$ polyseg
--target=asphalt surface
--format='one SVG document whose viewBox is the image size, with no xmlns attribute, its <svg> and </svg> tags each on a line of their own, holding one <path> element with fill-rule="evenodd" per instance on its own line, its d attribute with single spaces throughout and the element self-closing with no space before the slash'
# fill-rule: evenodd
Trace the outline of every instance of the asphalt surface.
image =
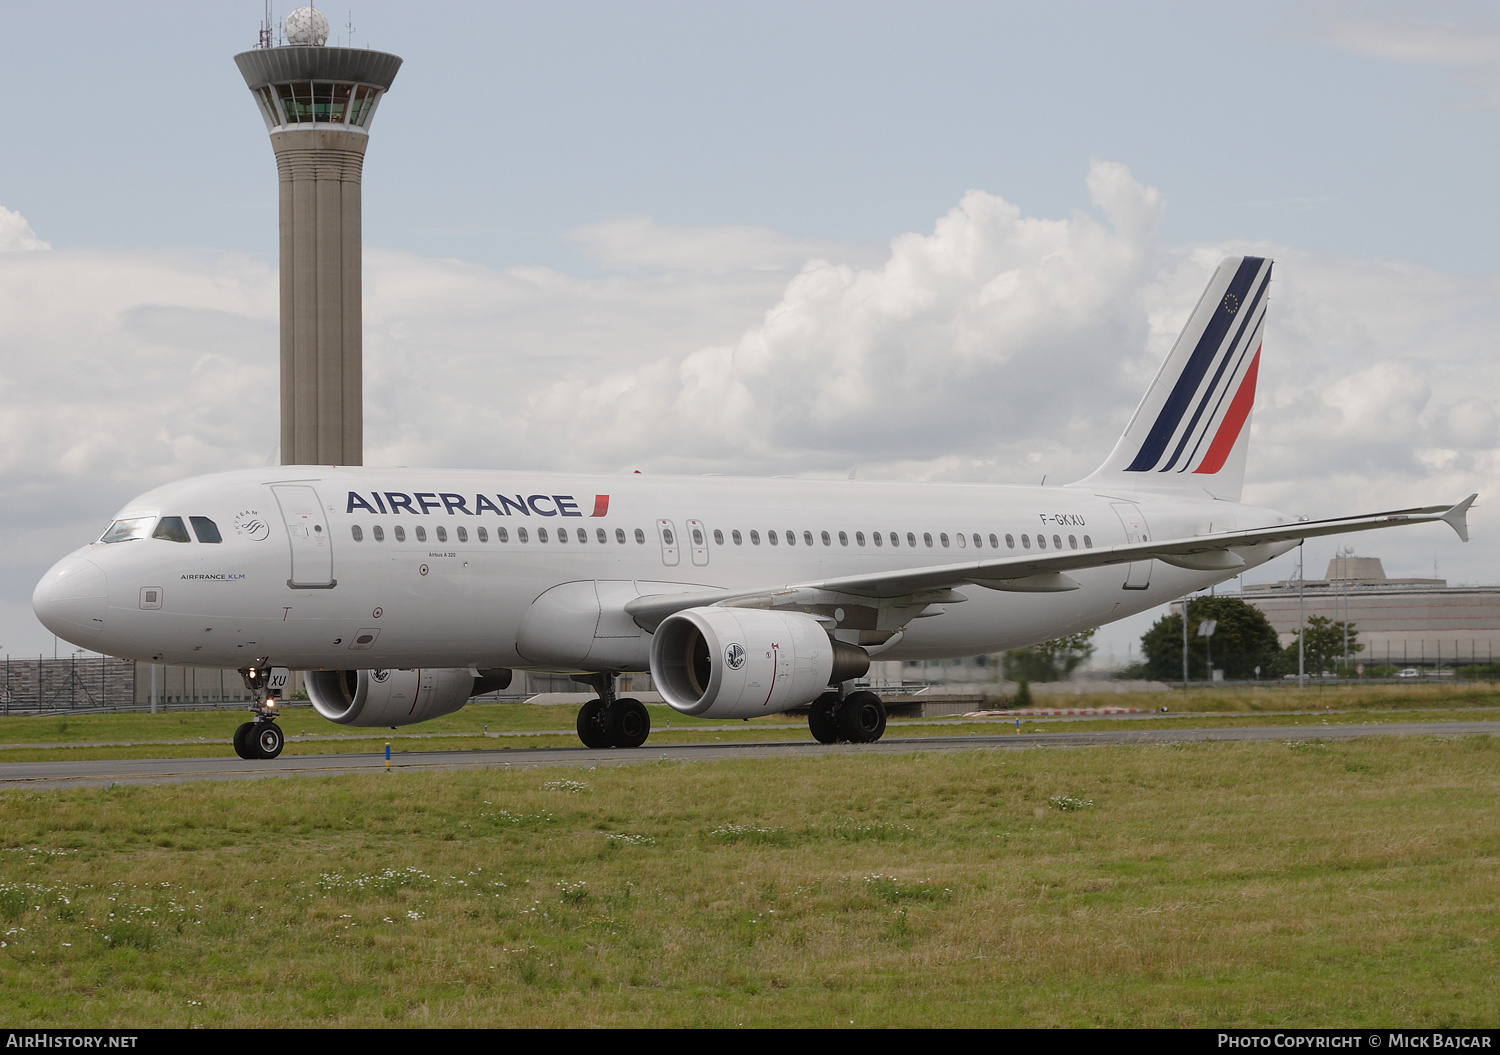
<svg viewBox="0 0 1500 1055">
<path fill-rule="evenodd" d="M 1500 723 L 1483 721 L 1162 730 L 1122 730 L 904 738 L 889 736 L 872 745 L 824 745 L 804 740 L 646 746 L 633 750 L 573 748 L 516 748 L 493 750 L 399 752 L 389 765 L 390 775 L 435 770 L 615 765 L 651 762 L 711 762 L 736 759 L 789 758 L 947 751 L 1010 750 L 1042 747 L 1071 748 L 1112 745 L 1141 746 L 1194 742 L 1343 740 L 1383 736 L 1500 734 Z M 224 758 L 153 759 L 0 763 L 0 790 L 136 784 L 145 785 L 204 780 L 264 779 L 270 777 L 321 776 L 387 771 L 383 753 L 324 755 L 284 755 L 274 760 L 239 760 L 226 742 Z"/>
</svg>

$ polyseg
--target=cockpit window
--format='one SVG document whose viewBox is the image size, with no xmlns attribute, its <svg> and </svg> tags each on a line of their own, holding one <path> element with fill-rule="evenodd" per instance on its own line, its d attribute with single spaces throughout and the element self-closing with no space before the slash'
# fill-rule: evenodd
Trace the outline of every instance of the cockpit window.
<svg viewBox="0 0 1500 1055">
<path fill-rule="evenodd" d="M 99 540 L 103 543 L 114 543 L 147 537 L 156 518 L 152 516 L 127 518 L 114 521 Z"/>
<path fill-rule="evenodd" d="M 222 538 L 220 532 L 214 521 L 206 517 L 196 516 L 190 516 L 189 520 L 199 543 L 222 543 Z"/>
<path fill-rule="evenodd" d="M 153 538 L 169 540 L 169 541 L 186 543 L 191 541 L 182 518 L 173 516 L 162 518 L 152 533 Z"/>
</svg>

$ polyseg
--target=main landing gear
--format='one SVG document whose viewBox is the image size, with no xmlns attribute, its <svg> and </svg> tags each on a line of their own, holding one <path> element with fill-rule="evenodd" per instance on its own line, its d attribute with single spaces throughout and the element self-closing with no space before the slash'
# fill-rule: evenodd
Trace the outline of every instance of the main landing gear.
<svg viewBox="0 0 1500 1055">
<path fill-rule="evenodd" d="M 254 701 L 250 709 L 255 716 L 253 720 L 242 724 L 234 731 L 233 742 L 236 754 L 243 759 L 274 759 L 280 754 L 284 745 L 284 734 L 274 720 L 278 715 L 278 700 L 269 687 L 270 670 L 267 659 L 262 659 L 255 667 L 241 669 L 240 673 Z"/>
<path fill-rule="evenodd" d="M 650 717 L 644 705 L 638 700 L 631 698 L 616 699 L 614 688 L 614 676 L 605 673 L 575 679 L 590 685 L 601 695 L 583 705 L 578 714 L 576 727 L 579 738 L 586 747 L 597 749 L 616 748 L 636 748 L 644 744 L 650 733 Z"/>
<path fill-rule="evenodd" d="M 875 693 L 865 690 L 857 691 L 841 698 L 837 691 L 829 690 L 812 703 L 809 712 L 809 725 L 811 733 L 818 742 L 828 744 L 840 742 L 859 743 L 871 743 L 879 740 L 885 731 L 887 718 L 884 703 Z"/>
</svg>

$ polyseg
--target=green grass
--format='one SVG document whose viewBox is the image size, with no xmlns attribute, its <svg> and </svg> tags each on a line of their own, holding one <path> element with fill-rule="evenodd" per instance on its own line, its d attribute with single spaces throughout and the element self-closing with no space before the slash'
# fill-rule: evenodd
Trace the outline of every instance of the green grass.
<svg viewBox="0 0 1500 1055">
<path fill-rule="evenodd" d="M 1496 1026 L 1500 930 L 1500 738 L 1480 736 L 910 755 L 358 776 L 6 793 L 0 815 L 0 1014 L 12 1027 L 329 1025 L 1256 1026 Z"/>
</svg>

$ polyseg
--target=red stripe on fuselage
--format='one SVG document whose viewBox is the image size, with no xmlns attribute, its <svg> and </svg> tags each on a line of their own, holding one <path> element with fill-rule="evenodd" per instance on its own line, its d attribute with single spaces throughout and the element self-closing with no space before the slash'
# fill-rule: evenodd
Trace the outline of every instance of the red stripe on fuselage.
<svg viewBox="0 0 1500 1055">
<path fill-rule="evenodd" d="M 1194 473 L 1213 474 L 1220 470 L 1233 448 L 1253 406 L 1255 394 L 1260 352 L 1258 348 L 1245 377 L 1230 406 L 1210 447 Z"/>
<path fill-rule="evenodd" d="M 595 504 L 591 517 L 602 517 L 606 515 L 608 511 L 610 495 L 596 495 Z"/>
</svg>

